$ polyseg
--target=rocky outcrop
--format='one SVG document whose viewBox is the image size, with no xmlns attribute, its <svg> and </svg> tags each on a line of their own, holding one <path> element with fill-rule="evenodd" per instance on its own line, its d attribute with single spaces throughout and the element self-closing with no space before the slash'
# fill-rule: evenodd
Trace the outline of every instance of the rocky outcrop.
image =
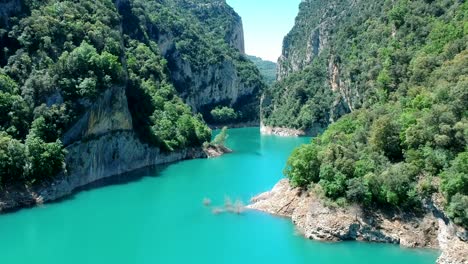
<svg viewBox="0 0 468 264">
<path fill-rule="evenodd" d="M 204 151 L 208 158 L 212 158 L 219 157 L 223 155 L 228 153 L 232 153 L 233 151 L 225 146 L 210 144 L 205 147 L 204 146 Z"/>
<path fill-rule="evenodd" d="M 312 193 L 306 192 L 298 188 L 292 188 L 287 180 L 282 180 L 269 192 L 263 193 L 252 199 L 252 204 L 248 208 L 262 211 L 281 216 L 290 217 L 301 234 L 310 239 L 325 241 L 355 240 L 399 244 L 405 247 L 417 247 L 441 249 L 442 254 L 437 263 L 451 263 L 464 264 L 468 263 L 466 252 L 468 252 L 468 244 L 459 238 L 457 229 L 440 216 L 438 211 L 429 210 L 423 215 L 409 215 L 385 212 L 378 210 L 372 212 L 355 205 L 343 208 L 326 206 L 322 200 Z"/>
<path fill-rule="evenodd" d="M 266 135 L 273 135 L 285 137 L 292 137 L 305 136 L 306 132 L 302 130 L 288 128 L 278 127 L 272 127 L 261 124 L 260 130 L 261 134 Z"/>
<path fill-rule="evenodd" d="M 117 86 L 107 90 L 91 105 L 85 113 L 64 135 L 61 139 L 65 146 L 82 139 L 85 138 L 95 137 L 109 133 L 113 131 L 132 131 L 133 128 L 132 119 L 128 106 L 128 104 L 124 86 Z"/>
<path fill-rule="evenodd" d="M 307 130 L 296 129 L 283 127 L 275 127 L 267 126 L 262 123 L 261 122 L 260 129 L 261 134 L 266 135 L 272 135 L 284 137 L 292 137 L 311 136 L 315 136 L 321 133 L 326 129 L 326 125 L 323 125 L 318 123 L 313 127 Z"/>
<path fill-rule="evenodd" d="M 275 97 L 272 103 L 267 103 L 270 112 L 261 117 L 268 123 L 270 117 L 278 117 L 274 113 L 281 113 L 278 115 L 287 115 L 281 105 L 288 100 L 281 98 L 278 94 L 286 98 L 296 97 L 302 92 L 296 87 L 308 85 L 301 84 L 296 75 L 292 76 L 293 72 L 300 75 L 318 65 L 322 68 L 327 70 L 323 78 L 325 83 L 322 87 L 320 92 L 316 91 L 303 100 L 311 99 L 315 95 L 322 95 L 326 99 L 331 98 L 330 102 L 323 103 L 320 108 L 324 112 L 317 116 L 324 117 L 320 120 L 316 119 L 312 123 L 306 125 L 313 127 L 324 127 L 336 121 L 342 116 L 355 110 L 362 106 L 367 95 L 363 83 L 357 83 L 357 79 L 349 66 L 349 60 L 345 61 L 344 48 L 347 44 L 342 43 L 347 39 L 342 37 L 344 27 L 349 34 L 354 34 L 350 25 L 353 18 L 359 15 L 365 17 L 372 15 L 372 11 L 377 4 L 359 0 L 329 1 L 323 1 L 305 0 L 301 2 L 294 26 L 284 39 L 282 54 L 278 60 L 277 77 L 279 88 L 272 92 Z M 292 125 L 283 120 L 276 118 L 276 122 L 283 122 L 277 125 L 288 127 Z M 322 78 L 322 74 L 317 74 L 316 79 Z"/>
<path fill-rule="evenodd" d="M 230 45 L 231 46 L 238 50 L 241 54 L 245 54 L 245 48 L 244 33 L 242 19 L 238 16 L 235 22 L 232 27 L 232 31 L 227 35 L 226 40 Z"/>
<path fill-rule="evenodd" d="M 314 58 L 322 54 L 323 51 L 332 48 L 331 38 L 333 33 L 339 25 L 340 19 L 349 15 L 353 12 L 357 2 L 361 0 L 329 1 L 324 2 L 308 0 L 305 0 L 301 3 L 295 25 L 283 41 L 283 50 L 278 62 L 278 72 L 277 76 L 278 80 L 283 79 L 292 73 L 303 69 L 312 62 Z"/>
<path fill-rule="evenodd" d="M 226 105 L 242 113 L 246 119 L 242 122 L 258 120 L 259 105 L 260 99 L 258 95 L 262 87 L 262 83 L 258 82 L 251 83 L 246 81 L 241 75 L 233 60 L 225 60 L 217 64 L 212 64 L 201 69 L 197 68 L 188 61 L 183 59 L 183 56 L 175 48 L 174 38 L 170 35 L 162 35 L 159 39 L 158 45 L 164 57 L 169 61 L 170 70 L 171 77 L 177 90 L 186 103 L 191 106 L 193 111 L 201 113 L 208 118 L 211 110 L 218 105 Z"/>
</svg>

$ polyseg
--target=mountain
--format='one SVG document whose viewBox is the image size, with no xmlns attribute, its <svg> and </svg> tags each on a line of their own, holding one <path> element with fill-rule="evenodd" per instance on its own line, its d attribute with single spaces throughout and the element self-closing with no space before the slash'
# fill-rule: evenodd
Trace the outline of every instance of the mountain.
<svg viewBox="0 0 468 264">
<path fill-rule="evenodd" d="M 159 0 L 153 1 L 131 0 L 67 1 L 63 0 L 6 0 L 0 2 L 0 181 L 3 187 L 27 185 L 44 187 L 47 199 L 53 199 L 69 193 L 75 188 L 96 180 L 146 166 L 188 158 L 204 156 L 200 146 L 210 140 L 211 132 L 204 120 L 210 122 L 212 108 L 226 107 L 238 113 L 238 118 L 232 122 L 254 122 L 259 120 L 259 94 L 264 85 L 257 68 L 244 55 L 242 19 L 222 0 Z M 30 194 L 28 203 L 35 203 Z M 11 198 L 12 204 L 20 199 Z"/>
<path fill-rule="evenodd" d="M 256 65 L 260 72 L 260 73 L 263 77 L 266 84 L 271 85 L 276 81 L 277 64 L 273 62 L 264 60 L 258 57 L 248 55 L 247 57 Z"/>
<path fill-rule="evenodd" d="M 468 70 L 468 3 L 464 1 L 385 0 L 371 1 L 354 0 L 336 1 L 306 0 L 301 3 L 295 26 L 284 39 L 283 52 L 278 64 L 278 82 L 265 90 L 262 103 L 262 116 L 263 130 L 279 134 L 296 133 L 316 136 L 310 144 L 298 148 L 289 158 L 285 171 L 292 187 L 298 187 L 340 207 L 356 204 L 365 211 L 362 220 L 378 218 L 388 223 L 396 220 L 381 212 L 386 210 L 411 222 L 422 224 L 425 214 L 436 223 L 442 221 L 450 227 L 440 224 L 434 233 L 449 231 L 451 239 L 441 241 L 439 246 L 444 251 L 439 263 L 450 263 L 447 256 L 455 252 L 444 250 L 457 247 L 459 253 L 467 249 L 468 205 Z M 360 223 L 353 222 L 345 228 L 356 228 L 350 237 L 372 240 L 370 230 L 381 230 L 385 236 L 385 226 L 376 222 Z M 321 218 L 313 212 L 303 215 L 308 209 L 304 207 L 295 208 L 287 206 L 290 213 L 315 236 L 326 231 L 314 230 L 316 224 L 303 219 Z M 467 257 L 460 253 L 453 263 L 465 263 Z M 265 197 L 274 197 L 279 189 L 287 190 L 282 184 Z M 429 246 L 435 235 L 430 235 L 425 242 L 415 244 Z M 406 244 L 405 237 L 400 236 L 401 242 Z M 309 204 L 302 200 L 305 207 Z"/>
</svg>

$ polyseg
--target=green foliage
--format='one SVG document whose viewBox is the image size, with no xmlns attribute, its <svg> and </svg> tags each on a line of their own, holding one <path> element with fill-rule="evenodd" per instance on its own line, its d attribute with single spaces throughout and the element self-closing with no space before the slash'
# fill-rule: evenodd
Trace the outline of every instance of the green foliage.
<svg viewBox="0 0 468 264">
<path fill-rule="evenodd" d="M 449 216 L 453 219 L 455 223 L 464 226 L 468 226 L 468 195 L 457 194 L 452 197 L 450 204 L 448 205 L 447 212 Z"/>
<path fill-rule="evenodd" d="M 453 197 L 458 194 L 464 195 L 468 195 L 468 152 L 465 151 L 459 154 L 452 162 L 451 166 L 448 168 L 441 174 L 442 178 L 442 183 L 441 188 L 450 203 Z"/>
<path fill-rule="evenodd" d="M 219 134 L 217 134 L 213 140 L 212 140 L 210 144 L 217 146 L 225 146 L 226 139 L 228 138 L 228 129 L 227 127 L 223 127 Z"/>
<path fill-rule="evenodd" d="M 318 160 L 317 153 L 317 149 L 316 144 L 312 143 L 313 144 L 305 145 L 300 148 L 295 149 L 288 160 L 284 173 L 291 181 L 294 186 L 306 187 L 309 183 L 317 183 L 319 180 L 319 176 L 320 164 Z"/>
<path fill-rule="evenodd" d="M 90 108 L 114 90 L 125 89 L 134 129 L 141 140 L 164 151 L 171 151 L 191 147 L 199 147 L 211 138 L 211 132 L 200 114 L 193 114 L 192 110 L 177 94 L 186 95 L 194 94 L 198 91 L 190 91 L 190 79 L 183 83 L 173 81 L 170 75 L 175 61 L 189 64 L 192 72 L 199 75 L 209 65 L 231 65 L 236 69 L 242 85 L 251 86 L 258 91 L 264 86 L 257 69 L 234 46 L 232 36 L 240 22 L 240 18 L 226 3 L 215 0 L 199 1 L 180 0 L 152 1 L 132 0 L 128 1 L 71 1 L 51 0 L 47 1 L 29 0 L 24 2 L 24 11 L 1 22 L 0 47 L 0 129 L 1 136 L 0 179 L 5 184 L 12 184 L 47 180 L 61 172 L 64 167 L 64 151 L 60 138 L 70 145 L 74 140 L 87 139 L 85 134 L 70 139 L 67 133 L 86 112 Z M 242 118 L 258 118 L 257 98 L 244 98 L 231 106 L 236 112 L 242 112 Z M 157 43 L 164 42 L 163 37 L 170 37 L 174 44 L 162 55 Z M 112 104 L 115 97 L 111 94 Z"/>
<path fill-rule="evenodd" d="M 300 129 L 309 129 L 315 124 L 326 124 L 330 118 L 330 106 L 334 100 L 334 96 L 327 82 L 327 73 L 326 68 L 322 67 L 323 60 L 315 60 L 313 64 L 309 66 L 302 71 L 294 74 L 283 80 L 274 84 L 265 91 L 264 98 L 262 105 L 262 113 L 265 124 L 272 126 L 282 126 Z"/>
<path fill-rule="evenodd" d="M 63 170 L 65 156 L 65 152 L 60 141 L 51 143 L 47 143 L 33 135 L 28 136 L 27 141 L 23 143 L 2 132 L 0 135 L 0 184 L 11 184 L 20 183 L 26 181 L 31 182 L 47 180 L 56 175 Z"/>
<path fill-rule="evenodd" d="M 213 119 L 215 123 L 221 123 L 221 124 L 225 123 L 234 122 L 238 118 L 238 114 L 235 111 L 235 110 L 229 107 L 223 106 L 225 107 L 217 107 L 212 110 L 210 112 Z"/>
<path fill-rule="evenodd" d="M 80 46 L 76 48 L 70 53 L 65 52 L 60 56 L 56 65 L 56 74 L 62 77 L 58 80 L 58 84 L 62 88 L 65 98 L 75 99 L 77 96 L 87 98 L 94 98 L 102 91 L 111 87 L 111 85 L 119 83 L 123 74 L 121 65 L 117 56 L 111 54 L 105 51 L 100 55 L 95 48 L 84 41 Z"/>
<path fill-rule="evenodd" d="M 211 132 L 204 122 L 200 115 L 192 116 L 191 109 L 177 96 L 174 88 L 169 82 L 168 77 L 165 72 L 166 61 L 158 54 L 156 44 L 152 42 L 148 46 L 142 43 L 135 41 L 131 41 L 126 52 L 130 83 L 127 89 L 132 116 L 140 136 L 145 141 L 161 147 L 167 151 L 171 151 L 182 148 L 200 146 L 211 138 Z"/>
<path fill-rule="evenodd" d="M 14 182 L 21 181 L 24 176 L 24 171 L 26 163 L 26 159 L 25 146 L 21 142 L 2 132 L 0 135 L 0 184 L 10 183 Z"/>
<path fill-rule="evenodd" d="M 323 195 L 341 203 L 345 200 L 369 206 L 375 205 L 412 210 L 420 209 L 421 201 L 435 192 L 442 193 L 446 201 L 446 213 L 458 224 L 468 227 L 467 203 L 468 191 L 468 136 L 467 111 L 468 99 L 468 35 L 465 28 L 468 3 L 458 1 L 415 1 L 399 0 L 353 3 L 350 8 L 350 1 L 332 1 L 335 7 L 331 12 L 326 1 L 304 1 L 294 28 L 284 40 L 284 57 L 281 62 L 283 76 L 281 81 L 267 90 L 262 111 L 266 124 L 307 129 L 334 121 L 323 134 L 314 139 L 312 143 L 301 147 L 292 154 L 287 163 L 285 173 L 293 185 L 303 186 L 316 185 Z M 319 51 L 310 46 L 310 38 L 324 17 L 334 19 L 332 29 L 322 29 L 321 36 L 327 36 L 329 45 Z M 327 118 L 320 120 L 310 117 L 299 123 L 303 108 L 310 109 L 319 105 Z M 316 86 L 312 93 L 303 92 L 313 85 L 304 80 L 311 80 Z M 309 105 L 308 101 L 318 94 L 317 104 Z M 348 108 L 343 111 L 336 104 L 344 101 Z M 329 69 L 328 73 L 320 73 L 320 69 Z M 337 120 L 338 116 L 351 112 Z M 324 100 L 329 103 L 321 105 Z"/>
<path fill-rule="evenodd" d="M 26 169 L 26 174 L 28 179 L 32 181 L 37 180 L 46 180 L 51 178 L 55 176 L 63 170 L 65 154 L 65 150 L 63 149 L 60 141 L 49 143 L 44 142 L 43 140 L 32 135 L 28 137 L 25 144 L 26 146 L 26 154 L 28 158 L 28 163 Z"/>
<path fill-rule="evenodd" d="M 400 160 L 402 157 L 402 152 L 399 134 L 400 128 L 399 124 L 394 121 L 391 116 L 386 115 L 381 117 L 374 122 L 371 128 L 371 132 L 369 140 L 370 145 L 377 151 L 382 150 L 387 157 L 392 160 Z"/>
<path fill-rule="evenodd" d="M 11 79 L 6 76 L 0 75 L 0 78 L 4 77 L 4 80 L 10 81 L 9 85 L 4 85 L 7 83 L 0 83 L 0 130 L 5 131 L 12 136 L 21 138 L 25 136 L 27 133 L 29 125 L 30 113 L 30 108 L 22 97 L 18 94 L 18 90 Z"/>
<path fill-rule="evenodd" d="M 259 70 L 264 79 L 264 80 L 267 85 L 272 85 L 276 80 L 276 78 L 277 64 L 273 62 L 269 61 L 262 60 L 261 58 L 253 56 L 247 56 L 256 66 Z"/>
</svg>

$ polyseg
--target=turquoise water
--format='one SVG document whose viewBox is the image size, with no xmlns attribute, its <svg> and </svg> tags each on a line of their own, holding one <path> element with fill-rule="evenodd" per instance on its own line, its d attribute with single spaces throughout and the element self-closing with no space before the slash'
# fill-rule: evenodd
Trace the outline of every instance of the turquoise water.
<svg viewBox="0 0 468 264">
<path fill-rule="evenodd" d="M 133 173 L 135 179 L 79 193 L 61 202 L 0 216 L 0 264 L 20 263 L 37 264 L 120 263 L 124 264 L 143 263 L 296 263 L 336 264 L 341 263 L 377 263 L 381 264 L 408 263 L 414 264 L 435 263 L 437 251 L 400 249 L 398 246 L 352 242 L 340 243 L 323 243 L 307 240 L 295 234 L 293 225 L 289 220 L 251 211 L 239 216 L 230 214 L 213 215 L 202 203 L 204 196 L 212 199 L 214 204 L 223 204 L 225 196 L 242 199 L 246 202 L 257 193 L 270 189 L 282 176 L 282 170 L 287 157 L 294 147 L 309 141 L 303 138 L 282 138 L 270 136 L 260 136 L 257 128 L 231 130 L 228 145 L 236 152 L 216 159 L 185 161 L 162 168 Z"/>
</svg>

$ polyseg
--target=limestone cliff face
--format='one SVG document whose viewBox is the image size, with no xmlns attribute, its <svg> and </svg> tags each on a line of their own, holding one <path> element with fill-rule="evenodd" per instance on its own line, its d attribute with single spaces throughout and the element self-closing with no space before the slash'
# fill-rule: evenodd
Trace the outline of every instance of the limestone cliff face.
<svg viewBox="0 0 468 264">
<path fill-rule="evenodd" d="M 245 54 L 245 46 L 244 33 L 242 19 L 239 17 L 237 17 L 234 22 L 232 26 L 232 29 L 226 37 L 226 41 L 233 47 L 243 54 Z"/>
<path fill-rule="evenodd" d="M 216 64 L 211 64 L 201 69 L 197 68 L 188 61 L 183 59 L 182 55 L 175 49 L 175 43 L 172 36 L 160 36 L 159 46 L 164 57 L 170 61 L 169 65 L 171 72 L 171 76 L 175 86 L 186 103 L 191 106 L 194 111 L 206 114 L 216 105 L 222 104 L 241 109 L 248 106 L 258 108 L 259 102 L 258 94 L 261 88 L 261 83 L 249 83 L 241 77 L 238 69 L 233 60 L 225 60 Z M 257 119 L 254 115 L 253 119 Z"/>
<path fill-rule="evenodd" d="M 331 108 L 330 121 L 332 122 L 342 115 L 351 111 L 355 108 L 353 100 L 355 96 L 354 91 L 350 87 L 347 77 L 341 66 L 340 58 L 334 54 L 333 32 L 336 32 L 337 27 L 343 26 L 342 22 L 342 18 L 350 15 L 357 10 L 359 0 L 333 1 L 320 1 L 304 0 L 301 4 L 299 13 L 297 17 L 295 26 L 288 35 L 284 38 L 282 54 L 278 60 L 278 66 L 277 79 L 282 80 L 291 74 L 302 70 L 311 63 L 313 59 L 319 56 L 326 56 L 328 61 L 328 80 L 333 92 L 337 94 L 334 104 Z"/>
<path fill-rule="evenodd" d="M 296 19 L 296 24 L 284 39 L 283 44 L 283 50 L 278 62 L 278 80 L 283 79 L 292 73 L 303 69 L 316 57 L 322 54 L 325 50 L 330 49 L 334 44 L 329 42 L 334 31 L 339 24 L 339 19 L 353 12 L 355 5 L 360 0 L 330 1 L 325 1 L 303 0 L 300 6 L 299 13 Z"/>
<path fill-rule="evenodd" d="M 225 1 L 219 0 L 202 1 L 186 0 L 168 0 L 167 2 L 171 9 L 166 11 L 163 7 L 158 7 L 160 12 L 173 12 L 175 16 L 190 16 L 191 25 L 183 25 L 184 30 L 178 29 L 179 25 L 169 21 L 154 21 L 149 18 L 139 21 L 148 32 L 147 37 L 156 43 L 162 55 L 167 61 L 170 78 L 179 94 L 194 112 L 202 114 L 207 122 L 210 122 L 210 111 L 217 106 L 228 106 L 241 113 L 242 118 L 241 122 L 259 121 L 259 111 L 260 93 L 264 85 L 257 68 L 245 56 L 243 23 L 241 18 Z M 125 20 L 138 20 L 139 18 L 127 12 L 131 7 L 128 0 L 119 0 L 117 4 L 119 11 Z M 146 38 L 142 34 L 138 33 L 142 28 L 130 28 L 125 30 L 135 38 Z"/>
<path fill-rule="evenodd" d="M 62 138 L 66 148 L 66 170 L 52 182 L 34 186 L 17 189 L 10 192 L 6 191 L 0 194 L 0 211 L 13 209 L 26 206 L 30 206 L 58 199 L 71 194 L 78 188 L 103 179 L 150 166 L 169 163 L 192 158 L 205 158 L 207 154 L 200 148 L 190 148 L 169 153 L 161 152 L 160 149 L 141 142 L 133 129 L 132 120 L 129 110 L 124 86 L 118 86 L 107 90 L 93 103 L 72 128 L 67 131 Z"/>
<path fill-rule="evenodd" d="M 238 50 L 241 54 L 245 54 L 244 37 L 242 18 L 236 13 L 234 9 L 227 4 L 225 0 L 211 0 L 207 1 L 189 0 L 171 0 L 178 4 L 176 5 L 181 8 L 186 12 L 190 13 L 197 17 L 204 26 L 210 29 L 211 33 L 222 35 L 226 43 L 227 43 L 232 47 Z"/>
<path fill-rule="evenodd" d="M 359 0 L 329 1 L 305 0 L 301 2 L 294 28 L 284 37 L 282 55 L 278 58 L 277 79 L 279 88 L 271 89 L 271 93 L 265 92 L 262 107 L 270 108 L 273 114 L 263 116 L 264 123 L 272 126 L 301 129 L 307 134 L 314 135 L 322 130 L 342 116 L 358 108 L 362 100 L 359 88 L 356 84 L 352 82 L 346 62 L 341 60 L 340 51 L 342 45 L 341 40 L 337 40 L 339 30 L 346 27 L 350 18 L 374 5 Z M 293 126 L 284 122 L 272 121 L 270 117 L 277 119 L 274 112 L 282 107 L 278 107 L 285 102 L 285 98 L 299 96 L 289 91 L 288 86 L 293 85 L 291 79 L 297 78 L 292 74 L 301 74 L 315 63 L 326 71 L 322 86 L 321 91 L 315 91 L 315 94 L 329 94 L 326 99 L 333 98 L 325 105 L 321 104 L 319 108 L 323 110 L 321 121 L 312 116 L 308 119 L 316 119 L 312 124 L 308 124 L 307 127 Z M 278 115 L 285 115 L 285 112 Z M 309 98 L 315 96 L 311 94 Z M 304 113 L 295 113 L 299 115 Z"/>
<path fill-rule="evenodd" d="M 125 86 L 116 86 L 106 91 L 93 103 L 72 128 L 67 131 L 62 139 L 66 147 L 67 153 L 66 162 L 67 166 L 66 177 L 60 182 L 69 192 L 76 188 L 98 180 L 149 166 L 171 162 L 189 158 L 199 158 L 205 156 L 201 148 L 193 149 L 187 149 L 171 153 L 162 153 L 159 148 L 153 147 L 140 141 L 133 129 L 132 117 L 129 110 L 127 98 L 125 92 Z"/>
</svg>

